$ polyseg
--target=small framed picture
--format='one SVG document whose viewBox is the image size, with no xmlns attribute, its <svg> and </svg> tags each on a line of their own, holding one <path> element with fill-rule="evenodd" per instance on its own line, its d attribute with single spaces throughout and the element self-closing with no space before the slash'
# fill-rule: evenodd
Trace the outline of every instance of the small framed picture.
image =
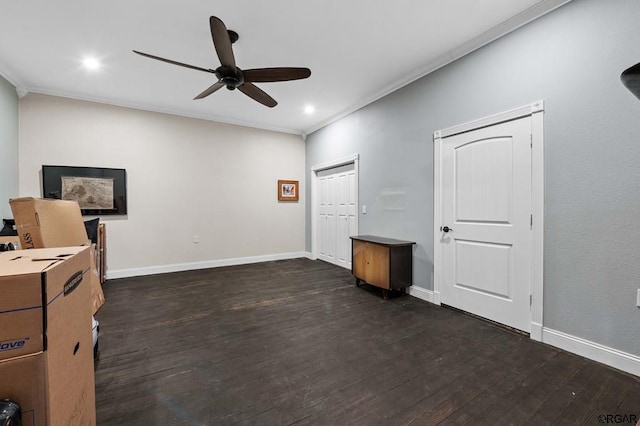
<svg viewBox="0 0 640 426">
<path fill-rule="evenodd" d="M 299 182 L 291 180 L 278 180 L 278 201 L 299 201 Z"/>
</svg>

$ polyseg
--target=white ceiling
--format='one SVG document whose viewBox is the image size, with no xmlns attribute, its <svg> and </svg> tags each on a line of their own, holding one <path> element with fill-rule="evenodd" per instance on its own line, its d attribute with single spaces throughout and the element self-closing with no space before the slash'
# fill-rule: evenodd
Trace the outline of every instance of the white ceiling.
<svg viewBox="0 0 640 426">
<path fill-rule="evenodd" d="M 3 2 L 0 14 L 0 73 L 22 91 L 49 94 L 294 133 L 309 133 L 343 116 L 569 1 L 565 0 L 408 0 L 385 1 L 373 0 L 230 0 L 226 1 L 198 0 L 97 1 L 91 0 L 15 0 Z M 288 82 L 256 84 L 280 102 L 275 108 L 267 108 L 237 91 L 221 90 L 202 100 L 194 101 L 193 97 L 215 82 L 214 75 L 145 58 L 131 53 L 133 49 L 205 68 L 217 68 L 219 64 L 210 35 L 208 17 L 216 15 L 241 36 L 233 46 L 237 65 L 243 69 L 282 66 L 307 67 L 313 71 L 310 79 Z M 81 60 L 91 54 L 104 62 L 100 71 L 91 72 L 81 67 Z M 302 111 L 308 103 L 318 108 L 312 116 Z"/>
</svg>

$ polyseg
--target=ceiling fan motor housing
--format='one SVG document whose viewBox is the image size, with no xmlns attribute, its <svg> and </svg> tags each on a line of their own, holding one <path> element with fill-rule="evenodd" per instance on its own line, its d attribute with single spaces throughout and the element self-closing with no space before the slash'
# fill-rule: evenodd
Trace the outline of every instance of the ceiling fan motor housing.
<svg viewBox="0 0 640 426">
<path fill-rule="evenodd" d="M 228 90 L 235 90 L 236 88 L 244 83 L 244 76 L 239 67 L 234 69 L 229 67 L 221 66 L 214 71 L 220 82 L 222 82 L 226 86 Z"/>
</svg>

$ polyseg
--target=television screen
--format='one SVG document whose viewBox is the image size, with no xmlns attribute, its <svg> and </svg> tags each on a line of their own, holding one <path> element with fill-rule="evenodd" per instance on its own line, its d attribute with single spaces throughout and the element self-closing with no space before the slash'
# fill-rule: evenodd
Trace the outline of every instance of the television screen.
<svg viewBox="0 0 640 426">
<path fill-rule="evenodd" d="M 121 169 L 86 167 L 78 167 L 43 165 L 42 170 L 43 198 L 78 201 L 83 215 L 127 215 L 126 187 L 126 169 Z"/>
</svg>

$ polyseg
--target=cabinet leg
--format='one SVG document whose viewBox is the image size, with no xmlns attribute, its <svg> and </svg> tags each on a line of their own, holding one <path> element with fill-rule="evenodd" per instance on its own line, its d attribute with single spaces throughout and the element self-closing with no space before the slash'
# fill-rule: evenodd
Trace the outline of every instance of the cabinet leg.
<svg viewBox="0 0 640 426">
<path fill-rule="evenodd" d="M 362 281 L 361 279 L 357 278 L 355 280 L 355 284 L 358 288 L 359 287 Z"/>
<path fill-rule="evenodd" d="M 385 300 L 389 300 L 389 296 L 390 292 L 388 289 L 382 289 L 382 293 L 384 301 Z"/>
</svg>

